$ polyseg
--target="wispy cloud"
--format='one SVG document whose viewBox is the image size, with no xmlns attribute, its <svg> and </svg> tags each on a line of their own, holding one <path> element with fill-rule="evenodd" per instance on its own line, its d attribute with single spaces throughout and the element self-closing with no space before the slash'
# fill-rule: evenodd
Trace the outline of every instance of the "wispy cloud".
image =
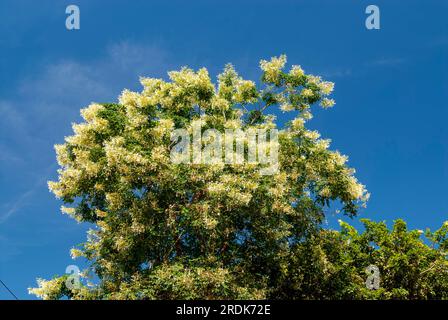
<svg viewBox="0 0 448 320">
<path fill-rule="evenodd" d="M 48 175 L 46 169 L 50 163 L 54 164 L 55 157 L 52 148 L 53 144 L 62 141 L 64 135 L 70 132 L 70 124 L 79 120 L 79 109 L 93 102 L 115 101 L 124 87 L 136 87 L 138 77 L 144 75 L 160 77 L 169 67 L 169 54 L 157 45 L 145 45 L 124 41 L 108 46 L 102 55 L 87 61 L 69 60 L 65 59 L 49 64 L 43 64 L 32 74 L 27 75 L 10 95 L 0 100 L 0 133 L 2 138 L 0 142 L 0 179 L 7 180 L 22 179 L 22 188 L 26 190 L 14 199 L 6 203 L 0 203 L 0 223 L 4 223 L 29 203 L 40 189 L 45 188 L 45 180 Z M 35 183 L 30 185 L 30 176 L 40 176 Z"/>
<path fill-rule="evenodd" d="M 326 78 L 343 78 L 352 76 L 353 72 L 351 68 L 337 68 L 339 69 L 335 69 L 327 71 L 322 72 L 323 77 Z"/>
<path fill-rule="evenodd" d="M 153 44 L 148 46 L 130 43 L 125 41 L 109 46 L 103 55 L 89 61 L 62 60 L 42 67 L 33 74 L 26 76 L 10 97 L 0 101 L 0 132 L 3 139 L 15 141 L 19 140 L 21 144 L 34 145 L 38 142 L 47 142 L 49 137 L 55 137 L 79 117 L 79 109 L 93 102 L 114 101 L 124 87 L 135 86 L 140 75 L 159 75 L 166 70 L 168 64 L 167 59 L 168 53 Z"/>
<path fill-rule="evenodd" d="M 386 58 L 380 58 L 376 60 L 374 60 L 368 63 L 368 65 L 375 66 L 397 66 L 402 64 L 406 62 L 406 59 L 401 57 L 390 57 Z"/>
<path fill-rule="evenodd" d="M 354 77 L 371 72 L 372 68 L 376 68 L 381 67 L 385 68 L 388 67 L 397 67 L 409 62 L 408 59 L 403 57 L 382 57 L 367 62 L 361 63 L 358 65 L 353 65 L 349 67 L 338 67 L 327 70 L 320 72 L 324 78 L 332 79 L 337 78 L 343 78 Z"/>
<path fill-rule="evenodd" d="M 1 207 L 5 209 L 4 213 L 0 213 L 0 224 L 4 223 L 5 221 L 22 208 L 36 191 L 36 187 L 33 188 L 27 191 L 17 198 L 14 202 L 5 204 Z"/>
<path fill-rule="evenodd" d="M 448 46 L 448 38 L 445 34 L 445 36 L 440 36 L 433 38 L 428 41 L 427 46 L 432 47 L 443 47 Z"/>
<path fill-rule="evenodd" d="M 90 61 L 62 60 L 56 63 L 44 66 L 43 71 L 37 75 L 29 76 L 22 81 L 19 90 L 20 95 L 25 99 L 32 97 L 37 103 L 34 111 L 39 111 L 46 119 L 50 115 L 45 112 L 55 112 L 69 108 L 79 111 L 80 105 L 88 102 L 109 99 L 116 99 L 116 97 L 124 87 L 137 83 L 139 76 L 154 74 L 158 76 L 166 70 L 168 64 L 167 59 L 168 53 L 164 50 L 155 45 L 142 45 L 124 41 L 109 46 L 103 55 Z"/>
<path fill-rule="evenodd" d="M 12 216 L 18 212 L 24 207 L 27 206 L 32 199 L 35 194 L 44 187 L 46 188 L 47 179 L 50 172 L 55 169 L 55 165 L 51 165 L 45 169 L 40 176 L 35 179 L 34 184 L 21 194 L 11 201 L 7 203 L 1 204 L 0 220 L 0 224 L 5 222 Z"/>
</svg>

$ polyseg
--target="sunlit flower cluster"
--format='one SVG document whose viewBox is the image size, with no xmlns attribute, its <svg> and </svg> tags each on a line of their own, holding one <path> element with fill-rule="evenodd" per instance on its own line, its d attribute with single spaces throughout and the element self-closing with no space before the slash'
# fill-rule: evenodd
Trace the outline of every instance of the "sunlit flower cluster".
<svg viewBox="0 0 448 320">
<path fill-rule="evenodd" d="M 261 69 L 265 72 L 264 74 L 264 78 L 266 82 L 271 83 L 276 83 L 278 82 L 281 70 L 283 69 L 286 63 L 287 59 L 285 55 L 281 55 L 280 57 L 275 57 L 270 60 L 271 61 L 262 60 L 260 61 L 260 65 Z"/>
</svg>

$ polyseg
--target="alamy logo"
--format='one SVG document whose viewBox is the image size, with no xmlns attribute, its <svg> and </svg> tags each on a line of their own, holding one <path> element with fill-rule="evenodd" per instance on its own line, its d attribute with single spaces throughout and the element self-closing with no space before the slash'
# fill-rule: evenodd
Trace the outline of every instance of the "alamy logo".
<svg viewBox="0 0 448 320">
<path fill-rule="evenodd" d="M 278 129 L 249 129 L 246 131 L 239 129 L 225 129 L 223 133 L 216 129 L 210 128 L 203 131 L 200 123 L 193 123 L 192 130 L 182 129 L 177 129 L 172 132 L 171 136 L 171 140 L 174 144 L 170 152 L 170 158 L 173 163 L 178 164 L 203 164 L 212 165 L 221 164 L 238 165 L 246 163 L 260 165 L 260 174 L 265 175 L 272 175 L 278 172 L 278 154 L 279 150 L 278 135 Z"/>
<path fill-rule="evenodd" d="M 366 18 L 365 25 L 368 30 L 372 30 L 374 29 L 379 30 L 380 28 L 380 10 L 378 6 L 374 5 L 370 5 L 366 7 L 365 13 L 370 15 Z"/>
<path fill-rule="evenodd" d="M 380 273 L 379 268 L 375 265 L 369 265 L 365 270 L 368 275 L 368 276 L 365 282 L 367 288 L 371 290 L 378 290 L 380 287 Z"/>
<path fill-rule="evenodd" d="M 70 15 L 66 17 L 66 26 L 67 30 L 79 30 L 80 28 L 80 10 L 78 6 L 76 5 L 70 5 L 66 7 L 66 14 Z"/>
<path fill-rule="evenodd" d="M 79 267 L 75 265 L 70 265 L 66 267 L 66 272 L 68 275 L 65 284 L 68 289 L 78 289 L 81 287 L 80 276 L 81 273 Z"/>
</svg>

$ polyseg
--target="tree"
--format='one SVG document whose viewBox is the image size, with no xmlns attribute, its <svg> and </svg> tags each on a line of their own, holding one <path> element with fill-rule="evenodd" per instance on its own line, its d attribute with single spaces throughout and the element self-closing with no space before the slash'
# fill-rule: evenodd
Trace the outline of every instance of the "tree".
<svg viewBox="0 0 448 320">
<path fill-rule="evenodd" d="M 58 181 L 49 183 L 50 190 L 65 203 L 61 210 L 77 220 L 94 224 L 86 242 L 71 251 L 72 257 L 85 257 L 91 263 L 83 276 L 94 273 L 99 279 L 97 284 L 71 288 L 66 285 L 66 276 L 47 281 L 39 279 L 39 287 L 29 291 L 45 299 L 56 299 L 66 296 L 73 299 L 128 299 L 315 298 L 375 297 L 365 287 L 361 270 L 368 261 L 383 262 L 387 250 L 378 250 L 378 260 L 367 259 L 366 235 L 359 236 L 345 226 L 341 233 L 321 229 L 325 208 L 333 201 L 340 203 L 344 214 L 353 217 L 368 198 L 368 193 L 354 176 L 354 170 L 346 166 L 347 157 L 329 149 L 329 140 L 321 139 L 318 132 L 306 129 L 306 122 L 312 118 L 311 107 L 318 104 L 327 109 L 335 104 L 329 97 L 334 85 L 314 75 L 307 75 L 298 65 L 285 72 L 286 56 L 279 56 L 260 63 L 262 71 L 261 87 L 239 76 L 231 64 L 219 75 L 216 87 L 211 81 L 206 68 L 196 71 L 186 68 L 168 73 L 170 81 L 141 77 L 143 89 L 140 93 L 124 90 L 117 103 L 102 104 L 94 103 L 80 112 L 86 122 L 73 125 L 74 135 L 66 138 L 64 144 L 55 146 L 60 167 Z M 292 120 L 279 131 L 279 171 L 270 176 L 260 174 L 261 164 L 183 164 L 170 161 L 173 129 L 186 129 L 189 133 L 199 121 L 203 129 L 276 129 L 274 113 L 278 107 L 284 112 L 293 112 Z M 432 249 L 425 247 L 429 263 L 436 261 L 447 263 Z M 408 291 L 408 297 L 414 297 L 414 292 Z M 248 141 L 243 141 L 247 151 Z"/>
<path fill-rule="evenodd" d="M 279 288 L 275 288 L 274 296 L 278 298 L 313 299 L 448 299 L 448 263 L 447 259 L 448 237 L 448 225 L 447 221 L 438 231 L 408 230 L 406 224 L 403 220 L 396 220 L 390 231 L 385 222 L 376 223 L 366 219 L 360 219 L 364 225 L 364 232 L 360 233 L 352 226 L 347 223 L 340 221 L 341 231 L 329 230 L 322 230 L 296 247 L 290 261 L 289 267 Z M 379 286 L 377 290 L 371 290 L 366 285 L 369 273 L 365 272 L 368 266 L 375 266 L 379 272 Z"/>
</svg>

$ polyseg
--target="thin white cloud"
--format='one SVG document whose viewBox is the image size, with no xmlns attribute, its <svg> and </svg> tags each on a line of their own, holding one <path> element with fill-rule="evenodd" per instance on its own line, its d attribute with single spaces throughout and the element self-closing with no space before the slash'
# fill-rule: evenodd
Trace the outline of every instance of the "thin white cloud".
<svg viewBox="0 0 448 320">
<path fill-rule="evenodd" d="M 4 223 L 11 217 L 29 204 L 35 194 L 44 187 L 47 188 L 46 184 L 50 171 L 55 170 L 55 165 L 50 165 L 44 170 L 41 175 L 36 178 L 33 185 L 28 189 L 12 201 L 8 203 L 6 203 L 1 206 L 0 219 L 0 224 Z"/>
<path fill-rule="evenodd" d="M 352 76 L 353 73 L 351 68 L 342 68 L 338 69 L 332 70 L 325 72 L 322 73 L 322 74 L 324 78 L 343 78 Z"/>
<path fill-rule="evenodd" d="M 42 168 L 55 158 L 51 145 L 57 142 L 61 142 L 65 134 L 70 131 L 70 124 L 79 120 L 79 110 L 92 102 L 116 101 L 119 94 L 125 87 L 136 87 L 139 76 L 162 76 L 169 68 L 169 54 L 157 45 L 143 45 L 124 41 L 108 46 L 103 55 L 89 61 L 81 61 L 64 59 L 51 64 L 41 66 L 40 71 L 25 77 L 9 97 L 5 97 L 0 103 L 0 133 L 2 137 L 0 164 L 0 175 L 6 176 L 15 170 L 19 170 L 23 179 L 37 174 L 41 177 L 12 202 L 0 204 L 0 224 L 4 223 L 27 205 L 39 190 L 46 188 L 47 168 Z M 23 185 L 29 185 L 25 179 Z M 40 160 L 41 164 L 35 164 Z"/>
<path fill-rule="evenodd" d="M 369 65 L 378 66 L 395 66 L 400 65 L 406 62 L 406 59 L 402 58 L 388 57 L 390 58 L 381 58 L 373 61 L 369 63 Z"/>
<path fill-rule="evenodd" d="M 32 188 L 24 193 L 17 199 L 13 202 L 7 204 L 2 207 L 6 209 L 4 213 L 0 213 L 0 224 L 4 223 L 5 221 L 27 204 L 27 202 L 35 192 L 37 188 Z"/>
<path fill-rule="evenodd" d="M 167 59 L 168 53 L 160 47 L 156 45 L 150 45 L 148 46 L 135 44 L 125 41 L 110 46 L 108 50 L 112 63 L 117 67 L 121 68 L 122 73 L 124 71 L 130 73 L 131 76 L 137 74 L 137 76 L 144 75 L 137 73 L 148 72 L 153 72 L 158 73 L 167 71 L 163 68 L 167 67 Z"/>
<path fill-rule="evenodd" d="M 431 47 L 429 48 L 436 47 L 441 47 L 448 46 L 448 37 L 446 36 L 436 36 L 428 41 L 427 46 Z"/>
<path fill-rule="evenodd" d="M 51 122 L 51 118 L 55 118 L 59 121 L 73 121 L 74 113 L 79 114 L 79 109 L 92 102 L 115 101 L 123 88 L 137 84 L 139 76 L 154 74 L 158 76 L 168 68 L 167 58 L 168 54 L 157 46 L 153 45 L 140 45 L 124 41 L 108 47 L 104 55 L 91 61 L 83 62 L 72 60 L 63 60 L 53 64 L 45 66 L 43 71 L 38 74 L 25 78 L 18 89 L 20 100 L 12 105 L 22 113 L 32 117 L 33 121 L 37 120 L 44 123 Z"/>
<path fill-rule="evenodd" d="M 103 56 L 93 60 L 85 62 L 70 60 L 64 60 L 41 67 L 41 71 L 26 77 L 22 80 L 10 99 L 0 101 L 0 132 L 5 140 L 19 140 L 21 144 L 32 145 L 47 142 L 49 136 L 55 137 L 59 132 L 66 131 L 71 122 L 78 120 L 79 110 L 92 102 L 116 101 L 119 94 L 126 87 L 136 87 L 138 83 L 138 77 L 142 75 L 154 75 L 159 76 L 168 69 L 167 52 L 154 45 L 147 46 L 126 42 L 110 45 Z"/>
<path fill-rule="evenodd" d="M 23 163 L 23 159 L 15 152 L 11 150 L 11 148 L 0 143 L 0 163 L 3 164 L 13 163 L 15 164 L 19 163 Z"/>
</svg>

